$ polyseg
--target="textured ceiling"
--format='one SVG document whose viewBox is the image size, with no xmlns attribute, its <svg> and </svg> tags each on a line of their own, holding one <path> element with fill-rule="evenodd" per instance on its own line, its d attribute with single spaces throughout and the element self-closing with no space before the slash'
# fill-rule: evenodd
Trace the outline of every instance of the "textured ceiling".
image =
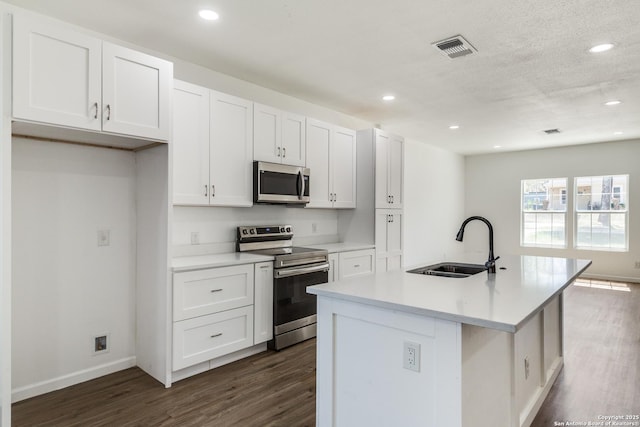
<svg viewBox="0 0 640 427">
<path fill-rule="evenodd" d="M 464 154 L 492 152 L 498 144 L 501 150 L 514 150 L 636 138 L 640 138 L 640 0 L 482 0 L 120 0 L 4 0 L 9 3 L 40 12 L 264 86 L 380 125 L 404 136 Z M 430 44 L 460 33 L 478 49 L 476 54 L 449 61 Z M 222 15 L 218 22 L 204 22 L 197 17 L 197 10 L 208 6 Z M 615 43 L 615 49 L 597 55 L 587 52 L 592 45 L 605 42 Z M 396 101 L 384 103 L 380 98 L 384 93 L 396 94 Z M 623 103 L 609 108 L 603 103 L 615 98 Z M 547 136 L 542 130 L 558 128 L 562 133 Z M 457 131 L 448 130 L 451 124 L 461 125 Z"/>
</svg>

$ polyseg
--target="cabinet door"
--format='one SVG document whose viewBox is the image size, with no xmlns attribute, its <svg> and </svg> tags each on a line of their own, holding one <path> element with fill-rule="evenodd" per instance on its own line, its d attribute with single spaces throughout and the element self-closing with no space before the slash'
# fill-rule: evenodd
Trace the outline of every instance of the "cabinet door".
<svg viewBox="0 0 640 427">
<path fill-rule="evenodd" d="M 210 97 L 210 176 L 211 204 L 221 206 L 251 206 L 253 201 L 252 184 L 253 133 L 253 103 L 243 99 L 211 90 Z"/>
<path fill-rule="evenodd" d="M 253 345 L 253 310 L 252 306 L 246 306 L 209 315 L 194 318 L 173 323 L 173 371 L 177 370 L 243 349 Z"/>
<path fill-rule="evenodd" d="M 332 134 L 331 151 L 331 169 L 333 177 L 333 197 L 334 201 L 333 206 L 336 208 L 356 208 L 356 132 L 349 129 L 339 128 L 335 128 Z"/>
<path fill-rule="evenodd" d="M 310 208 L 331 208 L 333 205 L 330 197 L 331 189 L 330 160 L 331 125 L 312 119 L 307 119 L 306 136 L 307 136 L 306 155 L 306 165 L 310 170 L 310 201 L 306 206 Z"/>
<path fill-rule="evenodd" d="M 397 253 L 401 253 L 403 249 L 402 232 L 402 223 L 403 215 L 399 213 L 390 213 L 390 220 L 387 224 L 387 252 L 391 254 Z"/>
<path fill-rule="evenodd" d="M 254 269 L 253 264 L 248 264 L 184 272 L 175 273 L 173 282 L 173 320 L 177 321 L 254 304 Z"/>
<path fill-rule="evenodd" d="M 29 17 L 16 13 L 14 17 L 13 46 L 13 114 L 15 118 L 99 131 L 101 127 L 100 113 L 101 107 L 101 41 L 67 29 L 61 25 L 52 24 L 48 20 Z"/>
<path fill-rule="evenodd" d="M 171 145 L 173 152 L 173 204 L 199 205 L 208 205 L 210 193 L 209 182 L 209 89 L 176 80 L 174 84 L 173 111 L 173 136 Z"/>
<path fill-rule="evenodd" d="M 404 141 L 402 137 L 392 136 L 389 139 L 388 162 L 388 184 L 389 194 L 391 197 L 391 207 L 397 209 L 403 207 L 403 169 L 404 147 Z"/>
<path fill-rule="evenodd" d="M 386 256 L 387 252 L 388 243 L 387 234 L 387 230 L 388 224 L 390 220 L 390 215 L 388 214 L 388 210 L 382 209 L 376 209 L 375 214 L 375 246 L 378 257 Z"/>
<path fill-rule="evenodd" d="M 339 278 L 341 280 L 345 278 L 366 275 L 373 274 L 375 270 L 375 255 L 374 250 L 362 250 L 358 251 L 343 252 L 339 254 L 340 272 Z"/>
<path fill-rule="evenodd" d="M 171 89 L 173 85 L 173 66 L 170 62 L 123 47 L 103 41 L 102 57 L 103 67 L 102 77 L 103 111 L 102 129 L 106 132 L 122 134 L 159 140 L 169 140 L 171 101 Z"/>
<path fill-rule="evenodd" d="M 273 288 L 274 284 L 273 277 L 273 262 L 255 263 L 254 311 L 254 345 L 273 339 Z"/>
<path fill-rule="evenodd" d="M 391 200 L 388 185 L 389 144 L 389 137 L 385 134 L 377 130 L 374 131 L 375 145 L 375 208 L 387 208 L 391 207 Z"/>
<path fill-rule="evenodd" d="M 339 280 L 339 257 L 337 253 L 333 253 L 328 255 L 329 269 L 328 280 L 328 284 Z"/>
<path fill-rule="evenodd" d="M 253 159 L 257 161 L 263 161 L 275 163 L 281 163 L 283 154 L 281 145 L 282 133 L 282 112 L 274 108 L 262 104 L 254 103 L 253 133 L 254 143 Z"/>
<path fill-rule="evenodd" d="M 282 113 L 282 163 L 299 166 L 305 166 L 306 158 L 306 120 L 304 116 L 286 112 Z"/>
</svg>

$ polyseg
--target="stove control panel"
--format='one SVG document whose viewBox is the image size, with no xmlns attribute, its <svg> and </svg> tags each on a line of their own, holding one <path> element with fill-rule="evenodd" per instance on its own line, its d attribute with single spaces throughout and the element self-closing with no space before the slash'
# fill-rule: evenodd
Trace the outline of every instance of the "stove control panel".
<svg viewBox="0 0 640 427">
<path fill-rule="evenodd" d="M 292 227 L 289 225 L 275 225 L 273 226 L 239 226 L 237 229 L 237 235 L 238 241 L 253 240 L 257 239 L 262 240 L 272 240 L 291 239 L 293 236 Z"/>
</svg>

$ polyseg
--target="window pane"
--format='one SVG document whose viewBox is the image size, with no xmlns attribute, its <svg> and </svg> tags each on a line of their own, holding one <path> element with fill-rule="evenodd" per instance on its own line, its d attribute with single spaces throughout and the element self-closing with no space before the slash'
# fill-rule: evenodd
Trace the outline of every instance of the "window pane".
<svg viewBox="0 0 640 427">
<path fill-rule="evenodd" d="M 565 214 L 553 214 L 553 222 L 552 241 L 552 245 L 562 246 L 566 246 L 565 237 Z"/>
<path fill-rule="evenodd" d="M 550 245 L 552 240 L 551 238 L 552 228 L 552 214 L 541 214 L 543 213 L 537 215 L 536 234 L 536 243 L 543 245 Z"/>
<path fill-rule="evenodd" d="M 610 249 L 621 250 L 628 249 L 627 241 L 628 205 L 628 175 L 604 175 L 606 176 L 581 177 L 575 178 L 575 193 L 576 227 L 575 246 L 579 248 Z"/>
<path fill-rule="evenodd" d="M 536 246 L 566 246 L 565 226 L 566 220 L 567 192 L 567 178 L 551 178 L 547 179 L 522 180 L 522 198 L 521 203 L 522 215 L 522 244 Z M 563 212 L 557 215 L 553 212 Z"/>
</svg>

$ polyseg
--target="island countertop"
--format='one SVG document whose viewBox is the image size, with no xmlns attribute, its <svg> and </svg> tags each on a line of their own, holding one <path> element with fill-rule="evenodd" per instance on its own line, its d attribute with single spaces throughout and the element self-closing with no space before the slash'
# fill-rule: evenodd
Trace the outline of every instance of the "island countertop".
<svg viewBox="0 0 640 427">
<path fill-rule="evenodd" d="M 319 296 L 340 299 L 473 325 L 514 333 L 539 311 L 553 298 L 560 293 L 591 265 L 591 260 L 533 256 L 503 256 L 496 263 L 498 273 L 490 275 L 484 272 L 464 278 L 451 278 L 408 273 L 408 269 L 348 279 L 336 282 L 308 287 L 307 292 Z M 484 260 L 476 254 L 468 254 L 457 258 L 455 262 L 483 264 Z"/>
</svg>

